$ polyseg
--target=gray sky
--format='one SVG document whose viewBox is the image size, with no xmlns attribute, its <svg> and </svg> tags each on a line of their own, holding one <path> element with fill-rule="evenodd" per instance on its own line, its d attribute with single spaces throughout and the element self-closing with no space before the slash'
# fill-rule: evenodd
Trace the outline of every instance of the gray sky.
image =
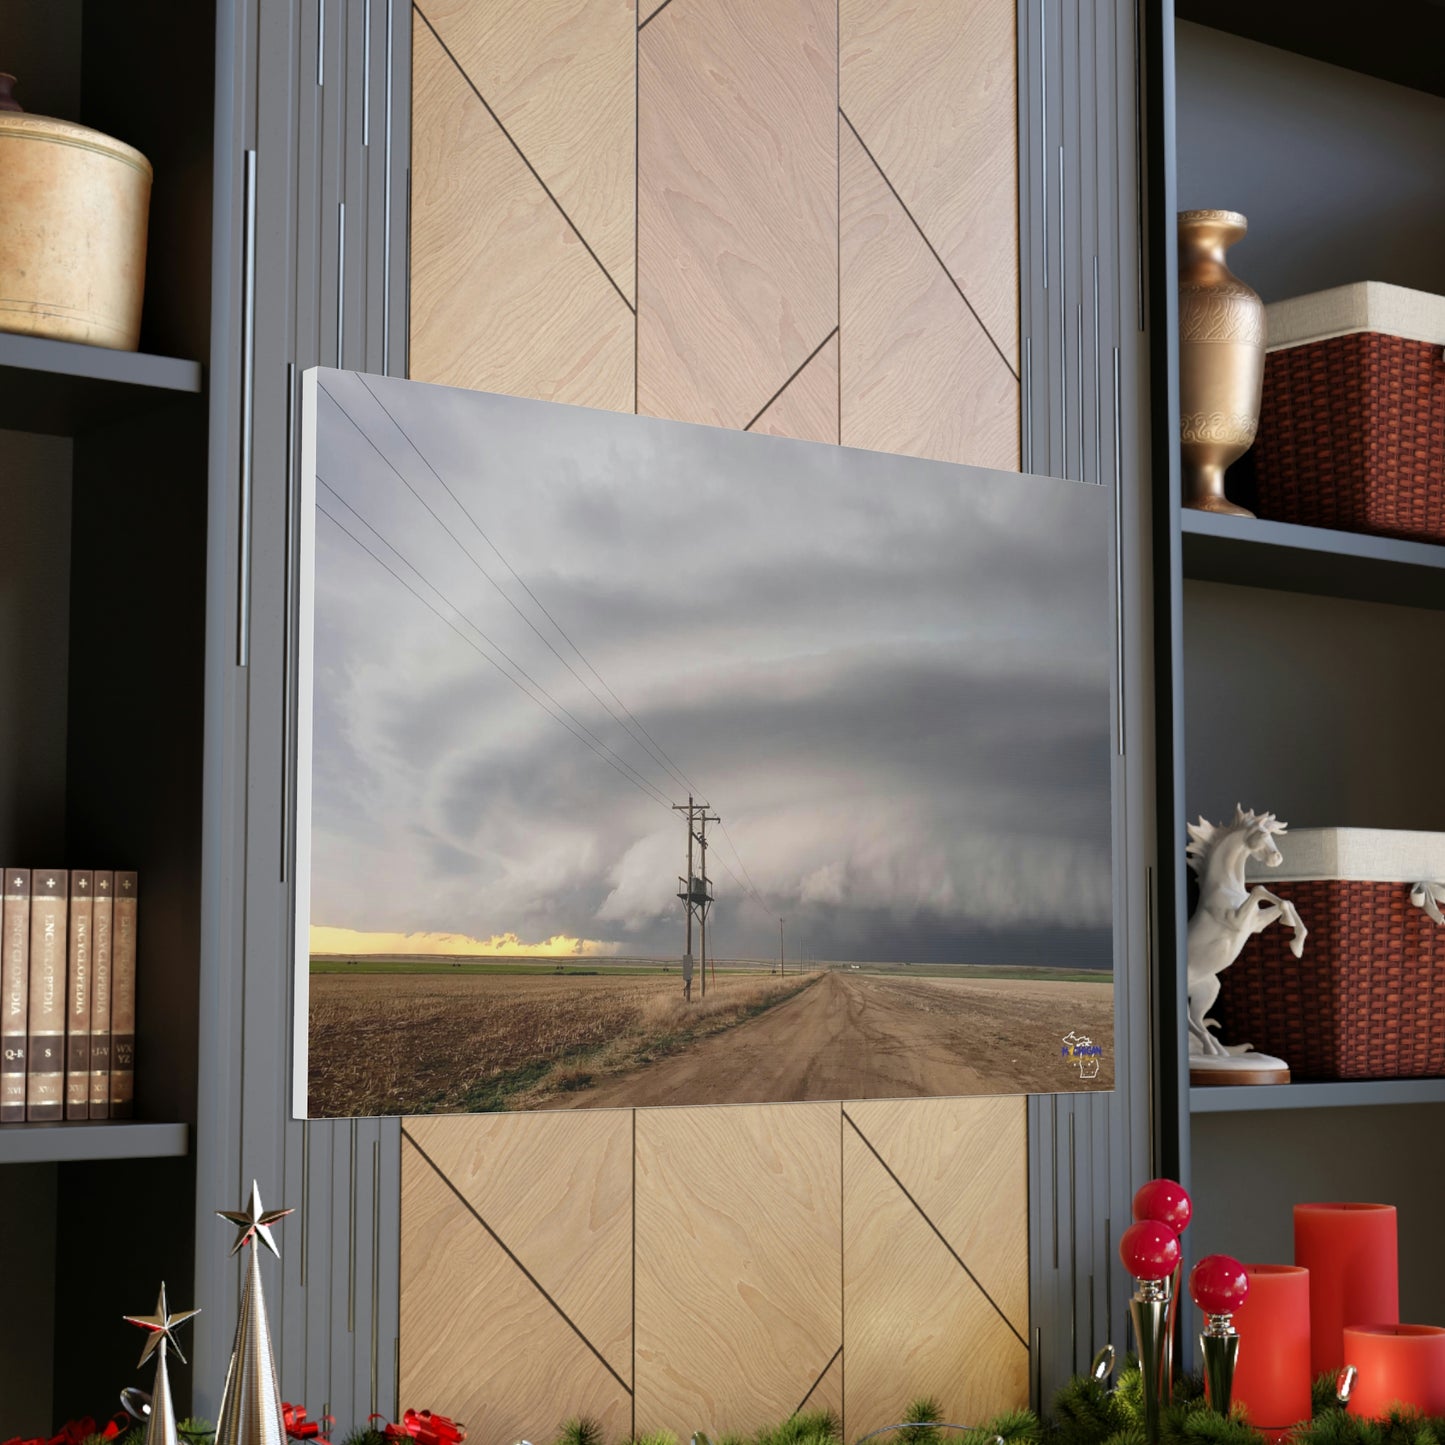
<svg viewBox="0 0 1445 1445">
<path fill-rule="evenodd" d="M 620 714 L 613 692 L 727 825 L 711 828 L 712 946 L 721 956 L 776 953 L 778 915 L 786 915 L 790 953 L 838 958 L 1108 966 L 1110 587 L 1107 580 L 1108 493 L 1095 487 L 379 378 L 365 379 L 456 497 L 454 501 L 355 374 L 320 370 L 315 417 L 317 501 L 432 604 L 432 612 L 323 514 L 316 517 L 312 925 L 391 934 L 515 935 L 528 944 L 561 934 L 653 956 L 681 953 L 685 823 L 618 768 L 631 767 L 674 803 L 689 791 L 616 721 L 563 660 Z M 597 738 L 590 749 L 480 654 L 509 659 Z M 540 601 L 585 657 L 583 662 L 538 608 Z"/>
</svg>

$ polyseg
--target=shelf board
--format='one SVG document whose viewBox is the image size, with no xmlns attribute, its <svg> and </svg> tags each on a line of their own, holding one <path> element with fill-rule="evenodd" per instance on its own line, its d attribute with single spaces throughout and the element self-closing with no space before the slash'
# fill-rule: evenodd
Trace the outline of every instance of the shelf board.
<svg viewBox="0 0 1445 1445">
<path fill-rule="evenodd" d="M 1253 1112 L 1319 1108 L 1334 1108 L 1445 1102 L 1445 1079 L 1405 1079 L 1401 1080 L 1299 1083 L 1285 1085 L 1192 1087 L 1189 1092 L 1191 1114 Z"/>
<path fill-rule="evenodd" d="M 189 1129 L 185 1123 L 160 1123 L 121 1121 L 87 1123 L 33 1123 L 0 1125 L 0 1163 L 39 1163 L 81 1160 L 112 1160 L 185 1156 L 189 1148 Z"/>
<path fill-rule="evenodd" d="M 1445 610 L 1445 546 L 1390 539 L 1257 519 L 1233 517 L 1186 509 L 1181 512 L 1183 569 L 1187 578 L 1317 595 Z"/>
<path fill-rule="evenodd" d="M 1254 0 L 1176 0 L 1175 17 L 1430 94 L 1445 95 L 1445 68 L 1439 61 L 1445 50 L 1445 10 L 1437 0 L 1395 0 L 1373 7 L 1364 20 L 1356 0 L 1273 0 L 1266 5 Z"/>
<path fill-rule="evenodd" d="M 0 332 L 0 428 L 70 436 L 124 413 L 188 394 L 199 395 L 203 387 L 203 367 L 197 362 Z"/>
</svg>

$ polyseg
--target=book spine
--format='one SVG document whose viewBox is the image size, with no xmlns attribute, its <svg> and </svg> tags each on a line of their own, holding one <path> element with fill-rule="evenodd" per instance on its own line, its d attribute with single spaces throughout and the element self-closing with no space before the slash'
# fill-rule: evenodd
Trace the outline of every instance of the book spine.
<svg viewBox="0 0 1445 1445">
<path fill-rule="evenodd" d="M 71 870 L 70 877 L 66 1046 L 65 1116 L 69 1120 L 86 1120 L 89 1116 L 90 1058 L 90 1027 L 93 987 L 93 873 L 89 870 Z"/>
<path fill-rule="evenodd" d="M 8 868 L 4 877 L 3 919 L 0 923 L 0 1050 L 0 1123 L 23 1122 L 26 1116 L 26 1057 L 27 1053 L 31 870 L 20 868 Z"/>
<path fill-rule="evenodd" d="M 137 946 L 138 880 L 136 872 L 116 870 L 114 877 L 111 971 L 111 1026 L 110 1115 L 115 1118 L 131 1118 L 134 1109 L 135 1025 Z"/>
<path fill-rule="evenodd" d="M 112 923 L 114 875 L 111 871 L 97 870 L 93 876 L 92 948 L 92 990 L 89 1059 L 90 1068 L 88 1113 L 91 1120 L 109 1118 L 110 1107 Z"/>
<path fill-rule="evenodd" d="M 27 1120 L 54 1121 L 64 1118 L 64 1055 L 66 1008 L 66 951 L 68 875 L 65 869 L 36 869 L 32 875 L 28 1020 L 29 1024 L 27 1071 Z"/>
</svg>

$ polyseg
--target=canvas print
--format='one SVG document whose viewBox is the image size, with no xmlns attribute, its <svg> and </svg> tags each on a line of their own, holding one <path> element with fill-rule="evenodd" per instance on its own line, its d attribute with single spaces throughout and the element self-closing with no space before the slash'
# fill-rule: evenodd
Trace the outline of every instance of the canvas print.
<svg viewBox="0 0 1445 1445">
<path fill-rule="evenodd" d="M 337 1116 L 881 1098 L 1108 1089 L 1113 1083 L 1110 495 L 1100 487 L 321 369 L 305 377 L 297 852 L 298 1113 Z"/>
</svg>

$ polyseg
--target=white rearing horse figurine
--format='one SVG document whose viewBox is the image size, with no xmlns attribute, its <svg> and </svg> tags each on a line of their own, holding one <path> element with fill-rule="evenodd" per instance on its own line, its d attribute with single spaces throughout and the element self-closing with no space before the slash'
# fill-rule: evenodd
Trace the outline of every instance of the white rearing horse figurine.
<svg viewBox="0 0 1445 1445">
<path fill-rule="evenodd" d="M 1286 833 L 1286 826 L 1271 813 L 1257 815 L 1238 806 L 1233 821 L 1216 826 L 1203 819 L 1188 826 L 1187 859 L 1200 881 L 1200 898 L 1187 930 L 1188 1023 L 1191 1053 L 1224 1056 L 1246 1053 L 1252 1045 L 1224 1046 L 1209 1031 L 1218 1024 L 1206 1016 L 1220 992 L 1219 975 L 1237 959 L 1249 937 L 1278 921 L 1291 927 L 1290 950 L 1296 958 L 1302 957 L 1307 931 L 1293 904 L 1260 885 L 1245 887 L 1246 864 L 1251 857 L 1269 867 L 1278 867 L 1283 859 L 1274 839 Z"/>
</svg>

